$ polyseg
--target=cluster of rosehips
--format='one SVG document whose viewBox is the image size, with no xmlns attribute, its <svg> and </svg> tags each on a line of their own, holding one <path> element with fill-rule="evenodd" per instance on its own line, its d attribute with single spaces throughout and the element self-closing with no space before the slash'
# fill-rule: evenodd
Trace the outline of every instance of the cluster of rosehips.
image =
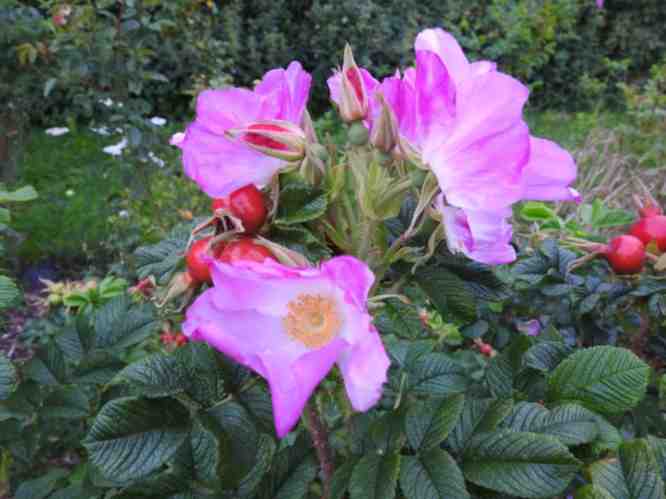
<svg viewBox="0 0 666 499">
<path fill-rule="evenodd" d="M 643 269 L 647 259 L 656 260 L 655 254 L 660 254 L 666 252 L 666 217 L 659 206 L 652 200 L 644 206 L 642 202 L 638 202 L 640 219 L 630 228 L 629 233 L 615 237 L 606 245 L 598 245 L 593 249 L 593 253 L 603 255 L 607 260 L 614 271 L 619 274 L 633 274 L 640 273 Z"/>
<path fill-rule="evenodd" d="M 181 332 L 177 332 L 165 331 L 160 336 L 160 340 L 165 347 L 179 347 L 184 345 L 188 342 L 188 338 Z"/>
<path fill-rule="evenodd" d="M 228 215 L 235 218 L 241 222 L 243 231 L 237 238 L 216 242 L 216 236 L 208 236 L 198 240 L 191 245 L 185 256 L 187 272 L 193 286 L 211 283 L 210 264 L 211 259 L 227 263 L 233 263 L 241 260 L 263 262 L 266 258 L 275 259 L 268 248 L 256 242 L 251 235 L 256 233 L 265 223 L 267 216 L 267 210 L 262 194 L 252 183 L 231 193 L 228 197 L 213 199 L 211 207 L 218 232 L 223 231 L 224 217 Z"/>
</svg>

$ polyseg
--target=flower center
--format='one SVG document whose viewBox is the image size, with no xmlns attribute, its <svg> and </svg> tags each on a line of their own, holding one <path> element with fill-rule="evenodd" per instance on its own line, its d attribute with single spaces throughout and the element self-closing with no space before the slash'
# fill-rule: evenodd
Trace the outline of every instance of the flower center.
<svg viewBox="0 0 666 499">
<path fill-rule="evenodd" d="M 321 348 L 330 342 L 340 331 L 342 323 L 334 300 L 320 295 L 300 294 L 287 305 L 288 313 L 283 319 L 283 324 L 289 337 L 300 342 L 307 347 L 311 349 Z"/>
</svg>

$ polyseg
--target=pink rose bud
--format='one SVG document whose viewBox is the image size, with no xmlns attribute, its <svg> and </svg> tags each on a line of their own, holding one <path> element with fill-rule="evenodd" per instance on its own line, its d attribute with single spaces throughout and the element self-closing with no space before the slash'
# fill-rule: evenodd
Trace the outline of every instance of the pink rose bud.
<svg viewBox="0 0 666 499">
<path fill-rule="evenodd" d="M 253 149 L 272 157 L 288 161 L 299 161 L 305 157 L 306 136 L 304 131 L 298 126 L 286 121 L 276 120 L 268 120 L 251 123 L 243 128 L 229 130 L 225 133 L 230 138 L 238 140 Z"/>
<path fill-rule="evenodd" d="M 56 14 L 52 16 L 52 20 L 55 25 L 61 27 L 65 25 L 66 21 L 65 17 L 61 14 Z"/>
<path fill-rule="evenodd" d="M 343 120 L 347 122 L 352 122 L 365 119 L 368 113 L 368 98 L 363 76 L 360 69 L 356 64 L 354 60 L 351 47 L 346 44 L 344 55 L 343 69 L 341 75 L 341 96 L 339 104 L 339 111 Z"/>
<path fill-rule="evenodd" d="M 372 130 L 370 134 L 370 143 L 387 154 L 391 153 L 398 144 L 400 139 L 399 134 L 399 129 L 396 117 L 393 111 L 386 102 L 382 94 L 376 94 L 377 99 L 381 104 L 381 111 L 379 117 L 373 124 Z"/>
</svg>

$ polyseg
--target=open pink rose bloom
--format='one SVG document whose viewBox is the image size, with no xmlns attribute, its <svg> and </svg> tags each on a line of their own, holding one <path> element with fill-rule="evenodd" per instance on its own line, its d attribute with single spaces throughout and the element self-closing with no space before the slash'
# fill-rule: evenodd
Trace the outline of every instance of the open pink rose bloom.
<svg viewBox="0 0 666 499">
<path fill-rule="evenodd" d="M 171 141 L 182 150 L 185 173 L 210 197 L 224 197 L 233 191 L 250 183 L 260 186 L 268 184 L 275 173 L 286 164 L 284 160 L 266 155 L 240 140 L 227 136 L 231 130 L 253 127 L 267 127 L 264 122 L 278 120 L 300 125 L 311 83 L 311 77 L 298 62 L 292 62 L 287 69 L 274 69 L 265 74 L 261 82 L 252 90 L 233 88 L 221 90 L 208 90 L 201 93 L 197 100 L 195 121 L 188 126 L 184 136 Z M 266 138 L 263 142 L 271 145 Z"/>
<path fill-rule="evenodd" d="M 577 201 L 579 194 L 569 186 L 576 178 L 576 165 L 570 154 L 553 142 L 531 136 L 523 117 L 523 108 L 528 96 L 528 89 L 517 80 L 497 70 L 494 63 L 486 61 L 470 63 L 457 42 L 451 35 L 440 29 L 429 29 L 420 33 L 415 41 L 416 67 L 384 79 L 378 86 L 370 74 L 361 68 L 366 89 L 383 94 L 398 122 L 403 148 L 418 152 L 422 160 L 436 176 L 443 195 L 438 204 L 442 213 L 451 251 L 460 251 L 475 260 L 490 264 L 508 263 L 516 258 L 511 243 L 510 208 L 513 203 L 526 200 Z M 341 93 L 341 77 L 337 74 L 328 81 L 332 100 L 339 104 Z M 366 124 L 371 128 L 381 108 L 375 98 L 369 106 Z"/>
<path fill-rule="evenodd" d="M 265 378 L 270 386 L 276 430 L 279 437 L 286 435 L 295 425 L 310 395 L 335 364 L 339 366 L 352 407 L 360 411 L 366 411 L 379 400 L 390 362 L 365 305 L 374 279 L 373 274 L 363 262 L 352 257 L 337 257 L 325 262 L 318 268 L 292 268 L 268 261 L 263 264 L 241 262 L 235 265 L 215 262 L 212 268 L 214 286 L 202 294 L 188 310 L 183 330 L 190 339 L 204 341 Z"/>
</svg>

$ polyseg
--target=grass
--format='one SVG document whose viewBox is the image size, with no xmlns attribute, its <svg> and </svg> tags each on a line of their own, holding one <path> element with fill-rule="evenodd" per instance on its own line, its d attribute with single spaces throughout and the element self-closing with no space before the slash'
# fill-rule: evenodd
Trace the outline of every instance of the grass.
<svg viewBox="0 0 666 499">
<path fill-rule="evenodd" d="M 145 241 L 158 239 L 188 211 L 199 214 L 207 209 L 207 200 L 189 180 L 174 172 L 180 172 L 179 154 L 174 149 L 166 147 L 157 154 L 168 162 L 164 171 L 153 167 L 147 176 L 138 179 L 136 168 L 103 152 L 103 147 L 118 142 L 120 136 L 103 137 L 82 127 L 58 138 L 46 135 L 43 130 L 34 130 L 30 136 L 20 164 L 19 184 L 31 183 L 41 195 L 38 200 L 16 210 L 14 226 L 25 238 L 19 249 L 22 262 L 32 262 L 51 257 L 68 264 L 111 262 L 119 253 Z M 598 126 L 613 127 L 622 122 L 622 115 L 605 113 L 600 115 L 586 113 L 570 114 L 548 111 L 528 114 L 527 118 L 533 134 L 554 140 L 571 150 L 581 147 L 591 130 Z M 321 140 L 328 134 L 335 140 L 344 140 L 344 133 L 336 118 L 328 114 L 316 123 Z M 181 126 L 176 125 L 164 130 L 164 144 L 169 135 Z"/>
</svg>

